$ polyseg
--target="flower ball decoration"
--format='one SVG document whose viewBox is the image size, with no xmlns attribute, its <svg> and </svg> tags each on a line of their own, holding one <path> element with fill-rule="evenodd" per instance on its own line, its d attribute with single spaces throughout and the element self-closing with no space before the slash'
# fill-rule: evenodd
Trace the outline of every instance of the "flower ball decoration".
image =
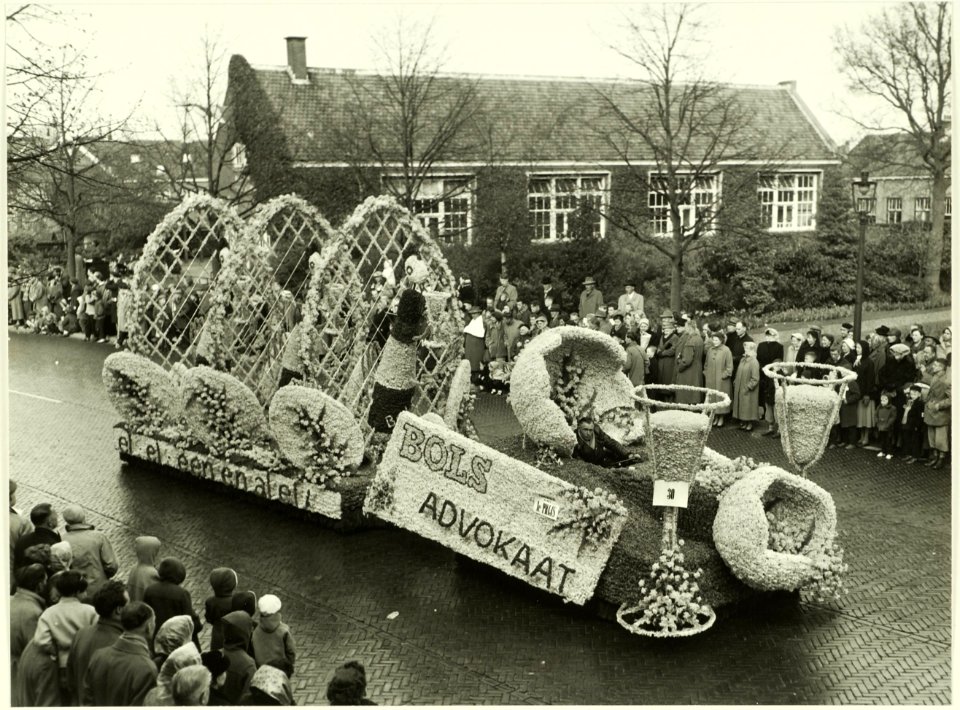
<svg viewBox="0 0 960 710">
<path fill-rule="evenodd" d="M 223 455 L 248 450 L 271 439 L 268 423 L 256 395 L 236 377 L 205 366 L 188 369 L 181 379 L 181 400 L 185 419 L 194 435 L 204 443 L 213 453 Z"/>
<path fill-rule="evenodd" d="M 784 451 L 791 464 L 803 474 L 820 459 L 828 442 L 830 429 L 836 420 L 849 383 L 857 379 L 857 375 L 849 369 L 819 363 L 805 363 L 803 367 L 826 371 L 828 377 L 824 380 L 800 377 L 791 374 L 796 368 L 795 363 L 771 363 L 763 368 L 764 375 L 773 378 L 777 384 L 775 395 L 775 408 L 777 419 L 781 424 L 781 440 Z"/>
<path fill-rule="evenodd" d="M 129 352 L 118 352 L 110 355 L 105 359 L 102 371 L 102 378 L 110 401 L 125 422 L 138 431 L 155 434 L 166 427 L 175 425 L 180 415 L 180 397 L 175 381 L 164 368 L 145 357 Z"/>
<path fill-rule="evenodd" d="M 632 385 L 622 370 L 626 357 L 625 351 L 614 339 L 598 331 L 574 326 L 562 326 L 538 335 L 525 346 L 517 358 L 512 372 L 510 403 L 525 435 L 539 445 L 548 447 L 566 456 L 571 456 L 577 439 L 573 424 L 552 395 L 554 383 L 560 375 L 561 368 L 572 360 L 579 362 L 578 386 L 589 393 L 592 409 L 602 427 L 604 415 L 611 410 L 632 411 L 636 422 L 629 430 L 635 438 L 642 434 L 639 412 L 633 411 Z"/>
<path fill-rule="evenodd" d="M 818 559 L 834 546 L 837 518 L 833 499 L 824 489 L 810 481 L 773 466 L 762 466 L 731 485 L 721 498 L 713 526 L 714 542 L 717 550 L 732 572 L 747 585 L 763 591 L 796 590 L 815 579 L 818 573 Z"/>
<path fill-rule="evenodd" d="M 278 445 L 284 456 L 298 467 L 305 469 L 314 467 L 320 459 L 343 471 L 356 470 L 362 462 L 364 451 L 364 438 L 359 425 L 352 413 L 341 403 L 318 390 L 297 385 L 287 385 L 276 392 L 271 401 L 269 411 L 269 423 Z"/>
<path fill-rule="evenodd" d="M 397 307 L 397 313 L 390 330 L 390 334 L 376 371 L 371 406 L 368 416 L 368 423 L 378 434 L 388 434 L 392 431 L 399 413 L 410 408 L 417 384 L 416 372 L 418 340 L 423 336 L 428 324 L 425 300 L 422 294 L 412 288 L 402 291 Z"/>
</svg>

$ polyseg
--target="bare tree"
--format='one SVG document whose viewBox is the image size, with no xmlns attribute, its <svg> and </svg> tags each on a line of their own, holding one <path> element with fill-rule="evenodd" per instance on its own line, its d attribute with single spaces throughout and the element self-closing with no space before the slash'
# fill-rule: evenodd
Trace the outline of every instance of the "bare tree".
<svg viewBox="0 0 960 710">
<path fill-rule="evenodd" d="M 411 211 L 417 211 L 425 181 L 431 178 L 437 163 L 451 158 L 485 154 L 490 151 L 485 139 L 489 134 L 478 127 L 484 112 L 476 78 L 446 75 L 441 72 L 446 58 L 431 42 L 431 25 L 421 28 L 399 20 L 393 30 L 374 40 L 382 69 L 376 75 L 350 74 L 347 78 L 350 87 L 353 124 L 338 131 L 337 142 L 351 164 L 356 167 L 359 183 L 376 192 L 385 190 Z M 451 181 L 427 200 L 444 200 L 465 190 L 463 185 Z M 379 168 L 382 184 L 370 185 L 370 166 Z"/>
<path fill-rule="evenodd" d="M 862 127 L 874 131 L 905 130 L 906 141 L 928 170 L 932 183 L 931 209 L 932 233 L 926 257 L 925 277 L 930 295 L 941 294 L 940 275 L 944 244 L 944 216 L 948 177 L 951 161 L 950 116 L 952 57 L 952 14 L 948 2 L 897 5 L 871 18 L 856 32 L 846 28 L 835 33 L 835 47 L 853 90 L 873 97 L 893 111 L 899 119 L 896 123 L 880 120 L 858 121 Z"/>
<path fill-rule="evenodd" d="M 637 82 L 597 85 L 593 88 L 601 101 L 600 115 L 595 123 L 603 140 L 627 166 L 629 178 L 638 190 L 647 184 L 660 202 L 659 209 L 666 212 L 667 222 L 654 227 L 646 204 L 616 200 L 601 208 L 611 224 L 667 257 L 671 265 L 671 309 L 680 310 L 685 257 L 715 228 L 724 202 L 718 199 L 720 174 L 723 165 L 745 161 L 766 160 L 759 172 L 774 171 L 787 156 L 786 145 L 764 144 L 758 137 L 752 119 L 734 88 L 708 80 L 703 73 L 703 59 L 694 43 L 706 29 L 697 19 L 698 7 L 679 3 L 644 9 L 643 16 L 626 19 L 625 40 L 613 49 L 639 69 L 641 79 Z M 724 196 L 734 189 L 756 190 L 756 172 L 750 182 L 723 181 Z"/>
<path fill-rule="evenodd" d="M 75 71 L 48 75 L 38 79 L 37 91 L 42 92 L 42 98 L 33 105 L 32 110 L 37 125 L 45 127 L 46 133 L 27 143 L 37 145 L 30 158 L 21 162 L 17 180 L 7 194 L 12 213 L 48 220 L 62 231 L 66 249 L 66 265 L 70 277 L 76 276 L 76 249 L 86 236 L 105 233 L 109 227 L 108 220 L 103 219 L 104 210 L 128 191 L 123 180 L 101 165 L 94 148 L 121 130 L 125 120 L 113 121 L 98 117 L 95 109 L 99 101 L 95 82 L 85 71 L 82 59 L 70 59 Z"/>
<path fill-rule="evenodd" d="M 172 99 L 177 111 L 177 128 L 176 132 L 166 131 L 157 122 L 153 130 L 163 138 L 152 145 L 152 154 L 170 193 L 178 200 L 189 194 L 201 192 L 224 199 L 234 204 L 243 203 L 252 195 L 252 185 L 245 170 L 236 169 L 233 164 L 235 141 L 229 131 L 230 122 L 226 120 L 224 98 L 226 91 L 227 53 L 222 47 L 219 37 L 212 35 L 208 32 L 202 36 L 199 59 L 190 75 L 183 80 L 173 79 Z"/>
</svg>

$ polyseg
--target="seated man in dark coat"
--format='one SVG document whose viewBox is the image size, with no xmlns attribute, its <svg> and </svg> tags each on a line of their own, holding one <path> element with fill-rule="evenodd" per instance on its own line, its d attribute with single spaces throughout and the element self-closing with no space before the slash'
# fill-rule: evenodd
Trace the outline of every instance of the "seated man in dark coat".
<svg viewBox="0 0 960 710">
<path fill-rule="evenodd" d="M 592 415 L 584 415 L 579 420 L 577 426 L 577 441 L 575 445 L 573 455 L 586 462 L 605 467 L 614 467 L 623 466 L 639 461 L 639 457 L 635 457 L 625 447 L 604 432 L 600 427 L 596 426 Z"/>
</svg>

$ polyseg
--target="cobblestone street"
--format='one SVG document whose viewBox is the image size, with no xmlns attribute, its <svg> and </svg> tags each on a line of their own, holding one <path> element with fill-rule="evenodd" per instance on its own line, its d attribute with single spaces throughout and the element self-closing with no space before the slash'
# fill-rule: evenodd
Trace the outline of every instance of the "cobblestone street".
<svg viewBox="0 0 960 710">
<path fill-rule="evenodd" d="M 88 521 L 107 532 L 121 557 L 121 575 L 133 565 L 133 539 L 140 534 L 157 535 L 164 543 L 160 554 L 178 556 L 188 568 L 186 585 L 201 612 L 212 567 L 229 565 L 238 571 L 241 589 L 278 594 L 299 650 L 293 689 L 299 704 L 325 704 L 325 687 L 336 665 L 355 657 L 367 665 L 369 697 L 381 704 L 702 704 L 830 704 L 853 703 L 950 704 L 951 472 L 877 459 L 871 451 L 828 451 L 810 476 L 834 496 L 849 575 L 847 596 L 836 606 L 781 600 L 732 610 L 701 636 L 667 643 L 633 637 L 618 626 L 486 568 L 458 563 L 452 551 L 401 530 L 382 529 L 342 535 L 191 481 L 158 476 L 120 465 L 112 427 L 118 419 L 101 386 L 100 366 L 112 349 L 72 339 L 9 334 L 9 474 L 16 480 L 21 511 L 41 501 L 81 503 L 88 511 Z M 732 429 L 713 430 L 708 445 L 731 457 L 741 454 L 786 467 L 780 443 Z M 505 398 L 481 394 L 475 417 L 484 441 L 515 433 L 516 425 Z"/>
</svg>

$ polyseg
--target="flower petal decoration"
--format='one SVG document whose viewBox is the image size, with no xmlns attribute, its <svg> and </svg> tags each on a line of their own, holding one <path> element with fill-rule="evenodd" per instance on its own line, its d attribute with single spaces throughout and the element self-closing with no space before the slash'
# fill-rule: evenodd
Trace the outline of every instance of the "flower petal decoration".
<svg viewBox="0 0 960 710">
<path fill-rule="evenodd" d="M 196 437 L 214 452 L 224 453 L 251 448 L 255 444 L 270 440 L 270 434 L 266 417 L 256 395 L 237 378 L 206 366 L 199 366 L 186 371 L 181 380 L 181 398 L 185 419 Z"/>
<path fill-rule="evenodd" d="M 470 360 L 464 359 L 458 365 L 450 382 L 449 390 L 443 418 L 447 426 L 453 430 L 457 430 L 461 404 L 464 398 L 472 389 Z"/>
<path fill-rule="evenodd" d="M 276 392 L 271 401 L 269 411 L 269 423 L 278 445 L 284 456 L 297 466 L 305 469 L 312 464 L 311 455 L 318 445 L 311 430 L 301 424 L 304 411 L 311 420 L 321 420 L 330 439 L 331 448 L 345 446 L 342 463 L 347 467 L 357 468 L 362 462 L 364 450 L 364 439 L 360 426 L 351 412 L 341 403 L 318 390 L 297 385 L 287 385 Z"/>
<path fill-rule="evenodd" d="M 102 377 L 109 399 L 124 421 L 138 428 L 159 429 L 176 424 L 180 414 L 180 396 L 174 380 L 166 370 L 146 357 L 129 352 L 116 352 L 106 357 L 102 370 Z"/>
<path fill-rule="evenodd" d="M 717 550 L 732 572 L 747 585 L 765 591 L 799 589 L 815 575 L 814 556 L 831 547 L 836 535 L 836 512 L 833 500 L 829 493 L 814 483 L 774 466 L 764 466 L 753 471 L 731 485 L 721 498 L 713 526 L 714 542 Z M 788 544 L 775 539 L 777 534 L 792 537 Z M 795 550 L 789 553 L 774 548 Z"/>
<path fill-rule="evenodd" d="M 601 332 L 575 326 L 562 326 L 538 335 L 524 347 L 517 359 L 512 372 L 510 403 L 525 434 L 535 442 L 547 446 L 567 456 L 571 455 L 576 441 L 576 434 L 560 407 L 551 397 L 553 383 L 565 361 L 574 356 L 582 365 L 582 373 L 578 374 L 580 385 L 591 390 L 593 411 L 599 418 L 612 409 L 634 409 L 633 387 L 622 369 L 626 359 L 626 353 L 616 340 Z M 641 429 L 633 427 L 631 432 L 634 437 L 643 427 L 638 424 Z"/>
<path fill-rule="evenodd" d="M 781 427 L 787 430 L 782 438 L 787 456 L 796 466 L 804 467 L 814 464 L 822 455 L 827 443 L 835 412 L 838 408 L 840 395 L 832 388 L 808 384 L 799 384 L 784 388 L 778 387 L 775 394 L 775 408 Z"/>
</svg>

